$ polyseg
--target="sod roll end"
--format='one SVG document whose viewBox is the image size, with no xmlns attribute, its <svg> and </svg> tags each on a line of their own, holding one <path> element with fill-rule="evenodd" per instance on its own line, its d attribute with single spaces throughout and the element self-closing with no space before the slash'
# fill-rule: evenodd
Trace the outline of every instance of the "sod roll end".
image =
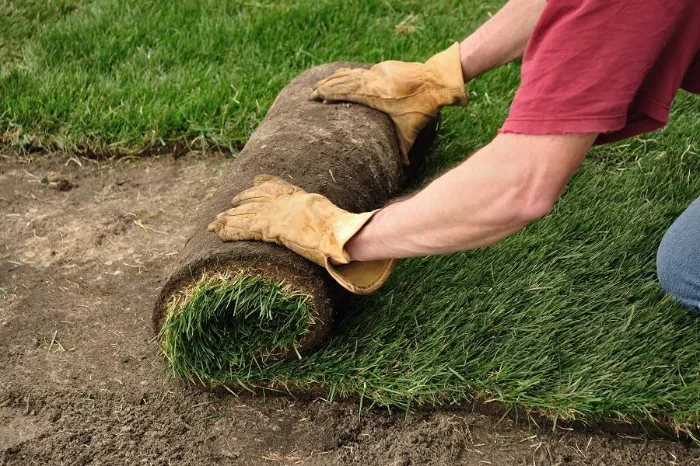
<svg viewBox="0 0 700 466">
<path fill-rule="evenodd" d="M 299 358 L 324 340 L 347 294 L 330 277 L 325 270 L 281 246 L 256 241 L 224 242 L 214 233 L 207 231 L 207 226 L 218 214 L 230 208 L 233 197 L 239 192 L 250 187 L 255 176 L 261 174 L 275 175 L 309 192 L 322 194 L 343 209 L 357 213 L 373 210 L 385 204 L 417 169 L 437 132 L 437 120 L 423 131 L 410 154 L 411 166 L 403 169 L 394 127 L 388 115 L 359 105 L 347 103 L 325 104 L 310 100 L 313 85 L 339 68 L 364 66 L 345 62 L 311 68 L 296 78 L 280 92 L 264 119 L 236 159 L 233 169 L 225 175 L 221 188 L 211 199 L 203 200 L 192 234 L 179 256 L 156 300 L 153 319 L 159 345 L 175 376 L 207 385 L 222 383 L 250 367 L 289 358 Z"/>
</svg>

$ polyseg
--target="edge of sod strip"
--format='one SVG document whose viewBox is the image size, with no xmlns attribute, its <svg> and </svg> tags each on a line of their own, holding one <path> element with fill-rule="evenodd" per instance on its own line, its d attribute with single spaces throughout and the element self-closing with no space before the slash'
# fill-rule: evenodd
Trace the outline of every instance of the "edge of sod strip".
<svg viewBox="0 0 700 466">
<path fill-rule="evenodd" d="M 310 295 L 294 289 L 283 281 L 248 272 L 219 272 L 213 273 L 203 272 L 199 280 L 176 293 L 167 304 L 165 316 L 157 337 L 161 351 L 168 361 L 173 375 L 194 382 L 198 381 L 206 385 L 219 383 L 267 362 L 300 357 L 305 340 L 318 320 Z"/>
</svg>

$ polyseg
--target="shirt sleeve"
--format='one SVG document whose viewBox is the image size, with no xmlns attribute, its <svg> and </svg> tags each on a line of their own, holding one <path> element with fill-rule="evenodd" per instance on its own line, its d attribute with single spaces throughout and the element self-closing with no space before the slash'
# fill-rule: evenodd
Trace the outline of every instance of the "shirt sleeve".
<svg viewBox="0 0 700 466">
<path fill-rule="evenodd" d="M 529 134 L 600 133 L 597 143 L 608 142 L 659 128 L 667 123 L 670 104 L 678 90 L 697 51 L 700 39 L 700 0 L 549 0 L 528 43 L 521 68 L 521 84 L 512 103 L 509 115 L 499 132 Z"/>
</svg>

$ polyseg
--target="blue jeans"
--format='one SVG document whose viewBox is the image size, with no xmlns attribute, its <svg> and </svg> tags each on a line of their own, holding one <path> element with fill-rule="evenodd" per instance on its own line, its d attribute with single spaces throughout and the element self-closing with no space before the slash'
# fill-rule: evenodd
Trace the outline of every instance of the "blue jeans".
<svg viewBox="0 0 700 466">
<path fill-rule="evenodd" d="M 657 253 L 657 271 L 659 280 L 663 288 L 667 293 L 687 307 L 693 315 L 700 316 L 700 197 L 690 205 L 675 221 L 663 237 Z"/>
</svg>

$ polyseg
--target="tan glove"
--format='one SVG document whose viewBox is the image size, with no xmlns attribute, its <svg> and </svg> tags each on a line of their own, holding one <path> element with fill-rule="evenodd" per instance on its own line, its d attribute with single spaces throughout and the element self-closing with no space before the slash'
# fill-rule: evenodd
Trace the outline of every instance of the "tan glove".
<svg viewBox="0 0 700 466">
<path fill-rule="evenodd" d="M 378 289 L 387 279 L 394 267 L 395 260 L 383 260 L 363 262 L 351 262 L 344 246 L 369 220 L 376 211 L 358 214 L 353 214 L 341 209 L 319 194 L 311 194 L 279 178 L 261 174 L 254 179 L 254 187 L 241 192 L 233 200 L 234 208 L 222 213 L 208 226 L 208 230 L 216 232 L 225 241 L 246 240 L 259 240 L 281 244 L 305 258 L 325 268 L 334 279 L 346 289 L 356 294 L 368 294 Z"/>
<path fill-rule="evenodd" d="M 329 77 L 319 82 L 313 91 L 312 98 L 325 101 L 347 101 L 362 104 L 389 114 L 395 124 L 398 134 L 403 163 L 408 166 L 408 153 L 418 134 L 439 111 L 443 106 L 452 105 L 466 106 L 468 102 L 464 84 L 459 51 L 459 44 L 455 43 L 448 49 L 435 55 L 425 63 L 410 63 L 398 61 L 387 61 L 374 65 L 370 70 L 341 68 Z"/>
</svg>

